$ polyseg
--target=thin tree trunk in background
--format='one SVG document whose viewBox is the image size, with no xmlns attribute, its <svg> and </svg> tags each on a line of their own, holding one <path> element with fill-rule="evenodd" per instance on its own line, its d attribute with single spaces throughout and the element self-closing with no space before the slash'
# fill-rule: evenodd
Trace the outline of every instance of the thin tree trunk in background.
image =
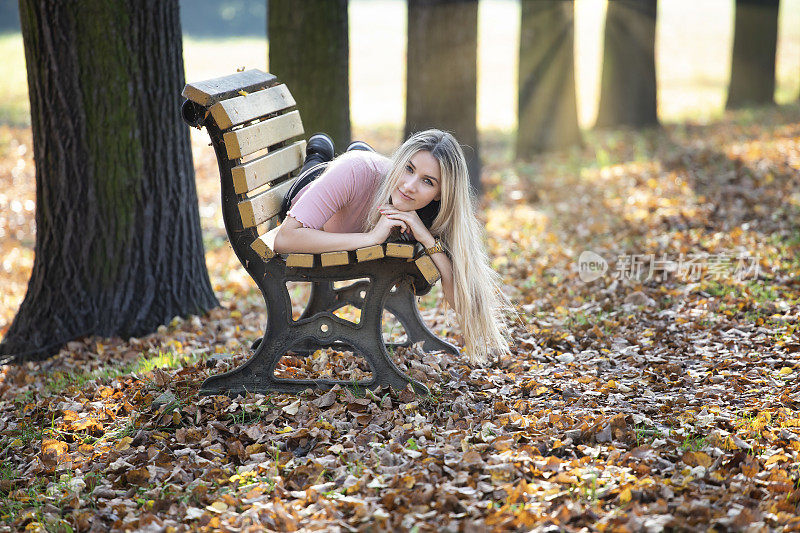
<svg viewBox="0 0 800 533">
<path fill-rule="evenodd" d="M 462 0 L 408 0 L 408 24 L 406 109 L 405 136 L 417 131 L 434 128 L 450 131 L 464 148 L 469 168 L 471 184 L 476 192 L 480 192 L 480 164 L 476 118 L 477 102 L 477 25 L 478 1 Z"/>
<path fill-rule="evenodd" d="M 574 69 L 574 2 L 561 0 L 522 0 L 521 9 L 518 92 L 518 127 L 516 145 L 516 158 L 525 158 L 544 151 L 568 147 L 581 142 L 581 133 L 578 125 Z"/>
<path fill-rule="evenodd" d="M 596 127 L 628 126 L 639 127 L 658 124 L 655 64 L 655 36 L 657 9 L 657 0 L 610 0 L 608 4 L 605 27 L 600 102 Z"/>
<path fill-rule="evenodd" d="M 15 355 L 20 360 L 52 355 L 67 341 L 89 334 L 130 337 L 149 333 L 178 315 L 199 314 L 218 304 L 212 290 L 205 265 L 188 131 L 180 118 L 180 93 L 184 84 L 181 33 L 176 0 L 50 2 L 46 0 L 20 0 L 20 11 L 27 66 L 36 171 L 36 237 L 34 265 L 26 296 L 0 347 L 1 354 Z"/>
<path fill-rule="evenodd" d="M 750 104 L 766 104 L 774 102 L 777 39 L 779 7 L 779 0 L 736 0 L 734 38 L 731 73 L 726 109 L 734 109 Z"/>
<path fill-rule="evenodd" d="M 288 86 L 301 112 L 305 131 L 309 134 L 323 131 L 331 136 L 339 150 L 343 152 L 351 140 L 349 84 L 348 0 L 270 0 L 268 4 L 269 71 Z M 375 65 L 375 75 L 380 76 L 380 65 Z"/>
</svg>

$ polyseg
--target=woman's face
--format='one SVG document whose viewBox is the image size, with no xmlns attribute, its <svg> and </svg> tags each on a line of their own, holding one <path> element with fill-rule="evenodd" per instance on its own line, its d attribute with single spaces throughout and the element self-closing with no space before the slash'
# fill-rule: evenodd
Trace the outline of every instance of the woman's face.
<svg viewBox="0 0 800 533">
<path fill-rule="evenodd" d="M 391 196 L 393 206 L 402 211 L 411 211 L 423 208 L 433 200 L 440 200 L 441 194 L 441 175 L 439 162 L 429 151 L 421 150 L 411 156 L 403 171 L 396 187 Z"/>
</svg>

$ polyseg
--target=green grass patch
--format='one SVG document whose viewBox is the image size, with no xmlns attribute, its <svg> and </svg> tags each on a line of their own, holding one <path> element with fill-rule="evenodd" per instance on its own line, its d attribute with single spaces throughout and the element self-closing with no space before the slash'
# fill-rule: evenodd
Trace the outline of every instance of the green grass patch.
<svg viewBox="0 0 800 533">
<path fill-rule="evenodd" d="M 685 451 L 697 451 L 701 450 L 707 446 L 707 441 L 706 437 L 698 435 L 690 435 L 683 439 L 680 445 L 681 449 Z"/>
<path fill-rule="evenodd" d="M 72 387 L 79 388 L 88 382 L 98 380 L 109 380 L 124 376 L 128 376 L 135 373 L 147 373 L 157 368 L 166 369 L 175 369 L 191 365 L 205 358 L 204 354 L 191 353 L 187 354 L 180 354 L 171 349 L 167 351 L 158 350 L 155 354 L 144 355 L 135 361 L 118 367 L 106 367 L 87 372 L 55 372 L 49 376 L 44 389 L 48 395 L 60 394 Z"/>
<path fill-rule="evenodd" d="M 655 439 L 666 437 L 661 430 L 656 427 L 641 423 L 635 425 L 633 430 L 636 446 L 651 445 Z"/>
</svg>

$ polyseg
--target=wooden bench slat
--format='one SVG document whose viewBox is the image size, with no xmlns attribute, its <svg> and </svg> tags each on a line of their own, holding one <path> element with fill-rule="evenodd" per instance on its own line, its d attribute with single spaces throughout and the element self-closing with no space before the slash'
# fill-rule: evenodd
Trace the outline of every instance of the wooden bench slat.
<svg viewBox="0 0 800 533">
<path fill-rule="evenodd" d="M 328 252 L 320 254 L 321 258 L 321 265 L 324 267 L 346 265 L 349 263 L 349 255 L 347 251 L 338 251 L 334 252 Z"/>
<path fill-rule="evenodd" d="M 286 266 L 289 267 L 312 268 L 314 261 L 314 254 L 294 253 L 290 253 L 287 257 L 286 262 Z"/>
<path fill-rule="evenodd" d="M 243 223 L 243 227 L 247 228 L 259 225 L 279 214 L 284 196 L 296 178 L 283 182 L 251 198 L 244 200 L 238 204 L 239 212 Z"/>
<path fill-rule="evenodd" d="M 415 248 L 414 245 L 402 243 L 386 243 L 386 256 L 391 257 L 404 258 L 409 259 L 413 257 Z"/>
<path fill-rule="evenodd" d="M 258 253 L 260 257 L 266 261 L 270 260 L 275 256 L 274 247 L 275 236 L 279 228 L 276 227 L 263 235 L 260 236 L 251 244 L 251 248 Z"/>
<path fill-rule="evenodd" d="M 184 97 L 205 107 L 217 102 L 239 95 L 239 91 L 254 92 L 272 85 L 276 82 L 276 76 L 256 69 L 246 71 L 208 80 L 187 84 L 182 93 Z"/>
<path fill-rule="evenodd" d="M 384 257 L 384 252 L 383 245 L 375 245 L 367 247 L 361 248 L 356 250 L 357 262 L 363 262 L 373 260 L 380 259 Z"/>
<path fill-rule="evenodd" d="M 286 140 L 303 134 L 303 127 L 299 112 L 295 110 L 286 114 L 263 121 L 253 125 L 225 133 L 223 139 L 229 159 L 237 159 Z"/>
<path fill-rule="evenodd" d="M 237 166 L 232 169 L 232 176 L 235 193 L 241 194 L 258 188 L 302 166 L 305 156 L 306 141 L 298 141 L 290 145 L 243 164 Z"/>
<path fill-rule="evenodd" d="M 429 284 L 433 284 L 440 279 L 440 272 L 429 255 L 421 255 L 415 262 L 420 272 Z"/>
<path fill-rule="evenodd" d="M 283 84 L 218 102 L 211 107 L 210 111 L 219 128 L 225 130 L 237 125 L 295 106 L 296 102 L 286 86 Z"/>
</svg>

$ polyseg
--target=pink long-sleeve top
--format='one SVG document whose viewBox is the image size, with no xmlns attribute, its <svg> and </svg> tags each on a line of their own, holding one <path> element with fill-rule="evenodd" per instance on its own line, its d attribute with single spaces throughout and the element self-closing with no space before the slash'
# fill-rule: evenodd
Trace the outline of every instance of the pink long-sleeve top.
<svg viewBox="0 0 800 533">
<path fill-rule="evenodd" d="M 293 217 L 305 227 L 337 233 L 351 233 L 362 232 L 374 192 L 391 167 L 391 160 L 374 152 L 355 150 L 345 153 L 333 160 L 319 177 L 300 190 L 293 200 L 287 215 Z"/>
</svg>

